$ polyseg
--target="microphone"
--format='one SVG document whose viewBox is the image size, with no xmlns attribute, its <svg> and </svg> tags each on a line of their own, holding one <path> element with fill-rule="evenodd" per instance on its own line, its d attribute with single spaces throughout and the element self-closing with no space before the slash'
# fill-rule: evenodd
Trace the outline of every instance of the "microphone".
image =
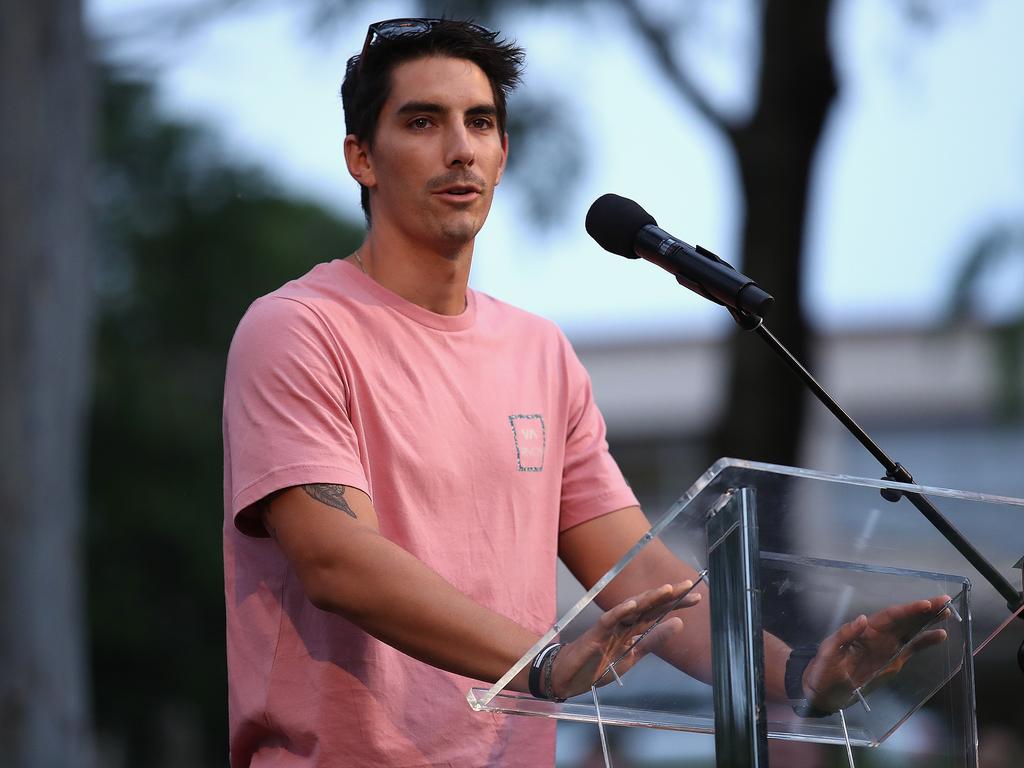
<svg viewBox="0 0 1024 768">
<path fill-rule="evenodd" d="M 773 297 L 764 291 L 752 280 L 736 270 L 717 256 L 699 245 L 695 247 L 677 239 L 657 226 L 656 220 L 635 201 L 613 194 L 605 194 L 594 202 L 587 213 L 585 225 L 588 233 L 603 249 L 630 259 L 642 258 L 672 273 L 679 283 L 702 296 L 735 312 L 762 318 L 774 302 Z"/>
</svg>

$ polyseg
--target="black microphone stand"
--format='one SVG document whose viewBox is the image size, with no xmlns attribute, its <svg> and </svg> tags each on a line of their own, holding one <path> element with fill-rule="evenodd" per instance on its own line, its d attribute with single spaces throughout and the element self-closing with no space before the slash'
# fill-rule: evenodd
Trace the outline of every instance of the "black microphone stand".
<svg viewBox="0 0 1024 768">
<path fill-rule="evenodd" d="M 901 483 L 914 484 L 914 479 L 904 466 L 890 458 L 825 389 L 801 363 L 765 326 L 763 318 L 732 307 L 726 307 L 742 330 L 755 331 L 817 398 L 884 468 L 886 473 L 883 479 Z M 884 499 L 895 503 L 902 497 L 906 497 L 946 539 L 982 576 L 1005 600 L 1010 613 L 1016 612 L 1024 603 L 1024 592 L 1017 590 L 926 497 L 918 493 L 886 488 L 880 492 Z M 728 263 L 706 249 L 696 246 L 700 255 L 732 268 Z M 1017 654 L 1019 667 L 1024 671 L 1024 642 Z M 723 303 L 698 286 L 697 291 L 716 303 Z M 677 277 L 677 281 L 694 290 L 693 285 Z"/>
</svg>

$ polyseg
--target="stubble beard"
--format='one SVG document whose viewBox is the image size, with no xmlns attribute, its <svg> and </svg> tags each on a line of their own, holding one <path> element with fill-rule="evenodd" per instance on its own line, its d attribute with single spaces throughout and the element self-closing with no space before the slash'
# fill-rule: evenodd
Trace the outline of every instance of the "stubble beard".
<svg viewBox="0 0 1024 768">
<path fill-rule="evenodd" d="M 472 243 L 482 226 L 477 226 L 475 222 L 463 221 L 447 221 L 442 223 L 440 233 L 442 239 L 444 243 L 455 250 L 460 251 L 466 246 Z"/>
<path fill-rule="evenodd" d="M 461 211 L 457 216 L 445 217 L 440 220 L 438 230 L 439 242 L 447 258 L 455 259 L 464 254 L 467 248 L 471 248 L 477 235 L 482 228 L 489 212 L 490 204 L 489 199 L 482 212 Z"/>
</svg>

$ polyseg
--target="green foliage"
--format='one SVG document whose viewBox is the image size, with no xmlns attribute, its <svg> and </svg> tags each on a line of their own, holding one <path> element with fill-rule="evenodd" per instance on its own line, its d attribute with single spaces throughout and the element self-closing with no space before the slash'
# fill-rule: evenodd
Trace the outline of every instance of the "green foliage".
<svg viewBox="0 0 1024 768">
<path fill-rule="evenodd" d="M 102 107 L 96 202 L 102 248 L 97 350 L 89 468 L 88 570 L 89 618 L 97 723 L 100 733 L 120 743 L 132 767 L 165 760 L 170 744 L 196 730 L 204 764 L 226 763 L 226 695 L 221 531 L 223 522 L 220 414 L 225 357 L 233 330 L 249 302 L 320 262 L 352 251 L 362 231 L 312 204 L 288 200 L 255 171 L 225 162 L 212 138 L 198 127 L 166 120 L 157 112 L 149 84 L 107 68 L 102 71 Z"/>
</svg>

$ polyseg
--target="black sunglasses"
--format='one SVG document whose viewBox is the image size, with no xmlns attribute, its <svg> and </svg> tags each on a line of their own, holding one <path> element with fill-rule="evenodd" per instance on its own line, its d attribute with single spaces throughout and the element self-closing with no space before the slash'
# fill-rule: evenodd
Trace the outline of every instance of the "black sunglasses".
<svg viewBox="0 0 1024 768">
<path fill-rule="evenodd" d="M 359 59 L 360 68 L 365 57 L 370 48 L 378 41 L 425 34 L 438 25 L 444 23 L 457 24 L 474 32 L 489 40 L 493 40 L 497 37 L 498 33 L 475 23 L 447 19 L 427 18 L 398 18 L 376 22 L 369 25 L 364 43 Z"/>
</svg>

